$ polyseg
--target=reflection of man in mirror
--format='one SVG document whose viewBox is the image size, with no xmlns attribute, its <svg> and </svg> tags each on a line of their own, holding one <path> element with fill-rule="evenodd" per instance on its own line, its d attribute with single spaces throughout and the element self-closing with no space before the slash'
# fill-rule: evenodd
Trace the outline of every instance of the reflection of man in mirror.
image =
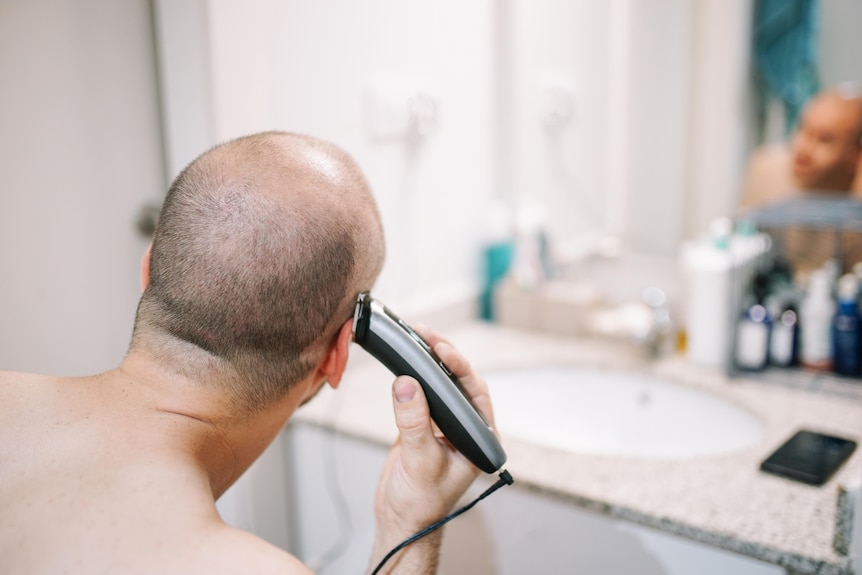
<svg viewBox="0 0 862 575">
<path fill-rule="evenodd" d="M 800 190 L 851 191 L 862 198 L 862 92 L 853 92 L 848 88 L 838 88 L 821 92 L 806 106 L 798 129 L 788 147 L 768 147 L 757 151 L 753 154 L 747 170 L 744 194 L 742 203 L 743 207 L 755 207 L 790 196 Z"/>
<path fill-rule="evenodd" d="M 743 209 L 755 208 L 783 199 L 797 196 L 803 193 L 846 193 L 862 201 L 862 92 L 843 86 L 822 92 L 810 101 L 803 112 L 799 126 L 788 146 L 766 147 L 753 153 L 748 166 L 741 205 Z M 782 238 L 787 256 L 798 271 L 811 271 L 838 253 L 842 255 L 842 267 L 846 272 L 856 263 L 862 260 L 862 233 L 845 233 L 841 235 L 842 246 L 836 246 L 837 236 L 829 231 L 788 229 Z"/>
</svg>

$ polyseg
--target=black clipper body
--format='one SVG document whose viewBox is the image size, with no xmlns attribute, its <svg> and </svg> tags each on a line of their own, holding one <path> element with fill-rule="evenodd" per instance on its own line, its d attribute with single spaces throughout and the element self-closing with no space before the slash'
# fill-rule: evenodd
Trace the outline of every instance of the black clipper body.
<svg viewBox="0 0 862 575">
<path fill-rule="evenodd" d="M 404 322 L 379 302 L 364 292 L 358 296 L 354 320 L 354 341 L 377 359 L 396 376 L 407 375 L 416 379 L 422 387 L 427 398 L 431 416 L 450 443 L 476 466 L 486 473 L 494 473 L 506 462 L 506 455 L 495 434 L 464 392 L 459 381 L 446 367 L 423 339 Z"/>
</svg>

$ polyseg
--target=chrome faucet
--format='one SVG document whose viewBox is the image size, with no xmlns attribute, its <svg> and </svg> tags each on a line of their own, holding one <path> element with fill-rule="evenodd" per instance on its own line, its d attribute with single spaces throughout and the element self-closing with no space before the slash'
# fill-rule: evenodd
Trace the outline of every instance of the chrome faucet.
<svg viewBox="0 0 862 575">
<path fill-rule="evenodd" d="M 663 347 L 672 330 L 672 324 L 670 310 L 665 292 L 658 287 L 650 286 L 643 290 L 641 296 L 642 301 L 650 311 L 650 320 L 644 324 L 636 326 L 632 331 L 631 335 L 633 340 L 638 347 L 644 350 L 649 359 L 655 359 L 659 357 Z"/>
</svg>

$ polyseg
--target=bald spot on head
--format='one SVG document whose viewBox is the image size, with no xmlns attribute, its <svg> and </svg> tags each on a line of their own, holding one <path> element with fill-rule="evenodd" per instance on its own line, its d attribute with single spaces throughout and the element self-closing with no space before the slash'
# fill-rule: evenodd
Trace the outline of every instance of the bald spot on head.
<svg viewBox="0 0 862 575">
<path fill-rule="evenodd" d="M 152 249 L 149 283 L 140 305 L 132 346 L 144 346 L 177 369 L 199 373 L 204 370 L 216 380 L 230 382 L 230 394 L 252 410 L 284 395 L 291 385 L 307 375 L 325 351 L 341 324 L 350 317 L 356 293 L 370 288 L 383 262 L 382 230 L 373 197 L 359 168 L 345 152 L 328 142 L 278 131 L 244 137 L 215 147 L 190 164 L 174 182 L 165 201 Z"/>
</svg>

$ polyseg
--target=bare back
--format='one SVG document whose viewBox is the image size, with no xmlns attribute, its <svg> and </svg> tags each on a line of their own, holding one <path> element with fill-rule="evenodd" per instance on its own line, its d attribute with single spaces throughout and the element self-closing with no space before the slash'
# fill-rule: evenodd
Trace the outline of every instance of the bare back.
<svg viewBox="0 0 862 575">
<path fill-rule="evenodd" d="M 307 573 L 307 569 L 286 553 L 253 536 L 225 525 L 217 514 L 206 474 L 189 462 L 173 438 L 181 436 L 186 423 L 179 416 L 123 405 L 123 384 L 110 375 L 70 379 L 0 372 L 0 561 L 5 573 L 47 574 L 68 573 Z"/>
</svg>

